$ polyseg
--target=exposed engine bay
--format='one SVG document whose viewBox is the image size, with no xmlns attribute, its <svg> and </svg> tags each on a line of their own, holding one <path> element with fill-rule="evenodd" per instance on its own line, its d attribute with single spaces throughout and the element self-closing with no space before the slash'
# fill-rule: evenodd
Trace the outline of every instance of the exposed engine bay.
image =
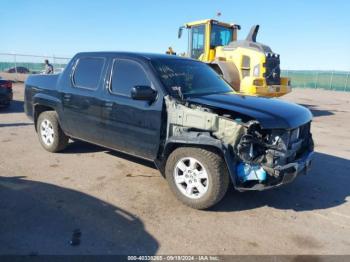
<svg viewBox="0 0 350 262">
<path fill-rule="evenodd" d="M 305 166 L 299 167 L 298 160 L 304 157 L 307 152 L 313 151 L 313 142 L 310 130 L 310 122 L 302 126 L 291 130 L 281 129 L 263 129 L 257 120 L 249 119 L 243 119 L 235 116 L 231 113 L 217 110 L 192 103 L 179 101 L 167 96 L 165 100 L 168 118 L 167 123 L 167 131 L 166 138 L 185 136 L 192 133 L 199 134 L 203 134 L 215 139 L 220 140 L 222 144 L 230 153 L 235 166 L 234 184 L 237 190 L 261 190 L 292 181 L 299 172 L 303 169 L 307 169 L 309 163 Z"/>
</svg>

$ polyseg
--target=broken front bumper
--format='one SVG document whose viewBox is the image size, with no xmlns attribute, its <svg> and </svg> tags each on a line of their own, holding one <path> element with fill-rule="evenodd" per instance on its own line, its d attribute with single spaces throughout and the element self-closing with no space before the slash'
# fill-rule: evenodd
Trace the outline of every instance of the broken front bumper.
<svg viewBox="0 0 350 262">
<path fill-rule="evenodd" d="M 302 174 L 306 174 L 306 173 L 309 169 L 311 165 L 313 154 L 313 152 L 307 152 L 300 158 L 294 162 L 288 164 L 281 167 L 279 167 L 275 168 L 275 171 L 282 177 L 282 181 L 278 184 L 285 184 L 290 182 L 294 180 L 297 175 Z"/>
<path fill-rule="evenodd" d="M 267 185 L 265 184 L 257 184 L 251 187 L 237 187 L 235 188 L 239 191 L 258 190 L 259 191 L 270 189 L 273 188 L 292 182 L 298 175 L 302 174 L 306 174 L 310 168 L 313 157 L 314 152 L 313 151 L 309 151 L 305 153 L 300 157 L 300 158 L 291 163 L 281 166 L 275 167 L 273 170 L 276 175 L 278 175 L 279 179 L 276 183 Z"/>
</svg>

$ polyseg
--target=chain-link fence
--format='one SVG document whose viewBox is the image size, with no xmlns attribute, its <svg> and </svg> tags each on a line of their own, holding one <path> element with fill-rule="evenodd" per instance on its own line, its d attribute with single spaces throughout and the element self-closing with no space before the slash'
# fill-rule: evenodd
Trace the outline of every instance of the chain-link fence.
<svg viewBox="0 0 350 262">
<path fill-rule="evenodd" d="M 350 80 L 349 78 L 350 72 L 342 71 L 325 71 L 309 70 L 305 71 L 299 70 L 282 70 L 282 75 L 290 78 L 293 87 L 302 88 L 310 88 L 317 89 L 317 88 L 329 90 L 346 91 L 350 91 Z"/>
<path fill-rule="evenodd" d="M 28 74 L 39 74 L 44 72 L 45 68 L 44 60 L 47 59 L 53 65 L 55 74 L 61 72 L 69 61 L 71 59 L 66 57 L 49 56 L 29 55 L 5 53 L 0 53 L 0 76 L 8 78 L 15 81 L 24 81 Z M 318 89 L 316 88 L 331 90 L 346 91 L 350 91 L 350 72 L 342 71 L 325 71 L 309 70 L 305 71 L 301 70 L 282 70 L 282 76 L 290 77 L 293 88 L 311 88 Z"/>
<path fill-rule="evenodd" d="M 50 56 L 28 55 L 22 54 L 0 53 L 0 76 L 8 78 L 15 81 L 17 80 L 21 81 L 26 78 L 27 74 L 39 74 L 43 73 L 45 69 L 45 65 L 44 60 L 49 60 L 49 63 L 53 65 L 55 74 L 62 71 L 68 62 L 70 58 L 62 57 Z"/>
</svg>

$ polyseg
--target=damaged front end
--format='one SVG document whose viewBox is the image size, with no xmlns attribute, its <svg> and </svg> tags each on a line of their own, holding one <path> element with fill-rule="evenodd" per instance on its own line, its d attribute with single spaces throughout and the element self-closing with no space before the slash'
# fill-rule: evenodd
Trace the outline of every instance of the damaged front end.
<svg viewBox="0 0 350 262">
<path fill-rule="evenodd" d="M 262 190 L 278 186 L 293 181 L 296 176 L 307 171 L 310 165 L 313 152 L 313 142 L 310 130 L 310 122 L 293 129 L 263 129 L 258 121 L 253 119 L 246 119 L 229 111 L 217 110 L 193 103 L 180 101 L 167 96 L 165 100 L 167 111 L 167 127 L 165 145 L 172 143 L 195 144 L 202 146 L 215 146 L 221 151 L 225 160 L 233 183 L 236 189 L 240 191 L 253 190 Z"/>
<path fill-rule="evenodd" d="M 237 145 L 234 149 L 235 154 L 238 159 L 236 176 L 237 190 L 261 190 L 277 186 L 291 182 L 299 174 L 306 173 L 311 163 L 313 151 L 313 142 L 310 130 L 310 122 L 297 128 L 290 130 L 267 130 L 261 129 L 260 125 L 255 121 L 250 121 L 245 128 L 245 133 L 241 136 Z"/>
</svg>

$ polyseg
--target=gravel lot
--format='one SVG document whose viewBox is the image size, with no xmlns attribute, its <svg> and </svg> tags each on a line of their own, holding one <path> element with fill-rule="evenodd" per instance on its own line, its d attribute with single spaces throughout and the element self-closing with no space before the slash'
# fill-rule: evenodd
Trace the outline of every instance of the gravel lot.
<svg viewBox="0 0 350 262">
<path fill-rule="evenodd" d="M 151 163 L 85 143 L 74 141 L 64 153 L 50 154 L 41 148 L 32 124 L 23 113 L 23 84 L 14 86 L 14 102 L 8 110 L 0 109 L 0 254 L 192 254 L 350 254 L 350 205 L 348 201 L 350 193 L 350 93 L 296 89 L 284 99 L 308 106 L 315 116 L 312 128 L 316 145 L 316 152 L 312 170 L 307 176 L 298 177 L 292 184 L 271 191 L 242 193 L 230 191 L 221 203 L 209 211 L 199 211 L 188 208 L 175 199 L 165 181 Z"/>
</svg>

